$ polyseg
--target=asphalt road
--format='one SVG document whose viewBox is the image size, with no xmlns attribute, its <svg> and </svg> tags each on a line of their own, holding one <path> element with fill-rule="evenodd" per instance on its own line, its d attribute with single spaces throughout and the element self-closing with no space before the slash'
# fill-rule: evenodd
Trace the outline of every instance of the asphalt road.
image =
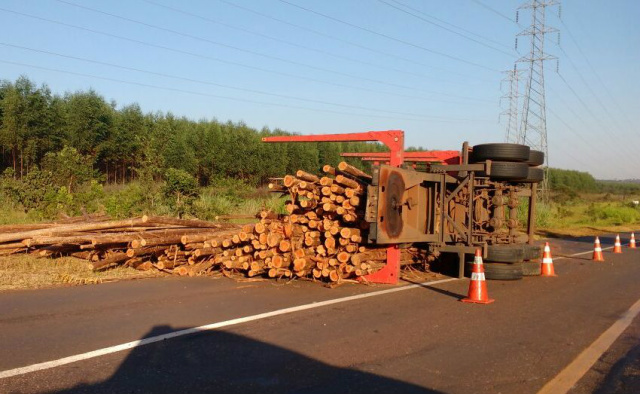
<svg viewBox="0 0 640 394">
<path fill-rule="evenodd" d="M 449 393 L 534 393 L 552 379 L 617 320 L 640 296 L 640 250 L 625 250 L 621 256 L 605 251 L 606 263 L 593 263 L 589 254 L 555 261 L 556 278 L 530 277 L 520 281 L 488 281 L 490 296 L 497 300 L 491 305 L 469 305 L 457 301 L 467 293 L 468 280 L 459 280 L 321 306 L 179 337 L 43 370 L 0 379 L 0 393 L 66 392 L 71 393 L 160 393 L 191 392 L 238 393 L 442 392 Z M 307 282 L 294 282 L 284 285 L 266 281 L 239 283 L 226 279 L 194 278 L 166 278 L 78 287 L 0 293 L 0 371 L 23 367 L 175 331 L 286 308 L 383 290 L 390 286 L 345 285 L 332 290 Z M 640 393 L 640 320 L 636 318 L 631 325 L 570 392 L 574 393 Z M 553 241 L 552 248 L 555 257 L 592 249 L 592 239 Z M 605 239 L 603 247 L 612 244 L 612 239 Z"/>
</svg>

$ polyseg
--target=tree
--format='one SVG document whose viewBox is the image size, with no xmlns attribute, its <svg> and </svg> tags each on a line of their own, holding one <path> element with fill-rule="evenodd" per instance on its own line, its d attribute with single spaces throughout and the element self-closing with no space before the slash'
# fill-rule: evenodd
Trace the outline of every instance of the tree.
<svg viewBox="0 0 640 394">
<path fill-rule="evenodd" d="M 81 155 L 75 148 L 65 146 L 62 150 L 56 153 L 50 152 L 45 155 L 42 166 L 44 171 L 47 171 L 50 175 L 53 183 L 57 186 L 65 186 L 70 193 L 74 191 L 77 185 L 83 184 L 91 180 L 96 175 L 92 167 L 92 159 L 86 156 Z"/>
</svg>

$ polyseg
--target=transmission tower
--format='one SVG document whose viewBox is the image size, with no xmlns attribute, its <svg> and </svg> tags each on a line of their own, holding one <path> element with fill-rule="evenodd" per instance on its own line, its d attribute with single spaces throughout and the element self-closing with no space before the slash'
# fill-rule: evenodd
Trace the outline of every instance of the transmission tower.
<svg viewBox="0 0 640 394">
<path fill-rule="evenodd" d="M 503 115 L 507 117 L 505 136 L 505 142 L 518 142 L 518 128 L 520 88 L 520 81 L 525 70 L 518 70 L 515 64 L 512 70 L 504 71 L 505 77 L 501 82 L 501 89 L 504 93 L 500 99 L 501 105 L 503 99 L 508 99 L 508 108 L 499 115 L 501 119 Z"/>
<path fill-rule="evenodd" d="M 531 146 L 534 150 L 539 150 L 545 153 L 545 159 L 548 164 L 548 156 L 545 89 L 544 74 L 544 61 L 558 58 L 545 53 L 545 35 L 559 31 L 555 28 L 546 26 L 546 11 L 548 7 L 559 6 L 561 1 L 553 0 L 530 0 L 520 6 L 516 15 L 517 22 L 520 10 L 527 10 L 531 12 L 531 25 L 519 33 L 517 37 L 524 36 L 530 37 L 530 50 L 528 54 L 518 59 L 516 63 L 524 63 L 528 65 L 528 70 L 520 128 L 518 133 L 517 142 Z M 543 191 L 547 189 L 546 177 L 542 187 Z M 516 48 L 518 42 L 516 37 Z"/>
</svg>

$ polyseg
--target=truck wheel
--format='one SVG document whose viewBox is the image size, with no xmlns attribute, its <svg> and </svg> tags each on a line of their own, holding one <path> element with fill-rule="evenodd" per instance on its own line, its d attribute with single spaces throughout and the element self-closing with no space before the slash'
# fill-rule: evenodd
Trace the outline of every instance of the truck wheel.
<svg viewBox="0 0 640 394">
<path fill-rule="evenodd" d="M 530 152 L 530 148 L 525 145 L 506 143 L 492 143 L 488 144 L 475 145 L 473 148 L 472 160 L 475 162 L 490 160 L 525 162 L 529 160 Z"/>
<path fill-rule="evenodd" d="M 544 179 L 544 171 L 542 168 L 530 167 L 528 169 L 528 174 L 526 178 L 522 180 L 517 181 L 517 182 L 522 183 L 538 183 L 543 181 Z"/>
<path fill-rule="evenodd" d="M 524 255 L 524 260 L 533 260 L 542 258 L 542 249 L 540 246 L 525 244 L 523 245 Z"/>
<path fill-rule="evenodd" d="M 544 160 L 545 156 L 544 152 L 539 151 L 535 150 L 530 150 L 529 159 L 528 157 L 527 164 L 534 167 L 536 167 L 544 164 Z"/>
<path fill-rule="evenodd" d="M 521 263 L 524 259 L 524 248 L 520 245 L 489 245 L 487 249 L 487 261 L 506 263 Z"/>
<path fill-rule="evenodd" d="M 541 275 L 541 264 L 540 260 L 535 260 L 537 261 L 526 261 L 522 263 L 522 271 L 524 276 L 537 276 Z"/>
<path fill-rule="evenodd" d="M 492 179 L 508 181 L 521 182 L 529 176 L 529 166 L 525 163 L 505 162 L 495 161 L 491 163 L 491 173 L 489 177 Z M 484 171 L 478 171 L 476 176 L 487 176 Z"/>
<path fill-rule="evenodd" d="M 508 263 L 488 262 L 484 262 L 483 266 L 485 273 L 485 278 L 488 280 L 515 280 L 522 279 L 523 273 L 522 263 Z M 469 277 L 473 267 L 471 262 L 465 263 L 465 273 Z"/>
</svg>

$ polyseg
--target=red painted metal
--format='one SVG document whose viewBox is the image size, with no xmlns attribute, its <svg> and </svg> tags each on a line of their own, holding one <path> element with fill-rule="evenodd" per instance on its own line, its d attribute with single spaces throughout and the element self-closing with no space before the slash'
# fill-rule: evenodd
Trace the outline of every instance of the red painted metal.
<svg viewBox="0 0 640 394">
<path fill-rule="evenodd" d="M 461 160 L 460 151 L 449 150 L 447 151 L 430 151 L 408 152 L 404 152 L 405 161 L 414 161 L 410 159 L 426 159 L 423 161 L 440 161 L 447 164 L 460 164 Z M 390 152 L 347 152 L 340 155 L 344 157 L 377 158 L 385 158 L 390 157 Z M 432 160 L 425 160 L 430 159 Z"/>
<path fill-rule="evenodd" d="M 338 142 L 361 141 L 373 141 L 380 142 L 387 146 L 390 151 L 385 153 L 385 157 L 391 166 L 400 167 L 404 162 L 404 131 L 400 130 L 389 130 L 385 131 L 371 131 L 358 133 L 311 135 L 275 136 L 262 138 L 263 142 L 275 143 L 294 142 Z M 393 284 L 397 284 L 400 271 L 400 251 L 396 245 L 392 245 L 387 248 L 387 264 L 380 270 L 373 274 L 363 277 L 364 280 L 374 283 Z"/>
<path fill-rule="evenodd" d="M 392 245 L 387 248 L 387 264 L 382 268 L 376 272 L 362 277 L 362 281 L 367 281 L 372 283 L 389 284 L 397 284 L 398 282 L 400 271 L 400 262 L 401 252 L 397 245 Z"/>
<path fill-rule="evenodd" d="M 389 130 L 385 131 L 371 131 L 360 133 L 330 134 L 316 135 L 275 136 L 262 138 L 262 142 L 338 142 L 361 141 L 376 141 L 385 144 L 390 150 L 390 152 L 385 152 L 390 158 L 390 165 L 395 166 L 402 166 L 404 159 L 404 132 L 401 130 Z"/>
<path fill-rule="evenodd" d="M 441 161 L 430 158 L 409 158 L 405 157 L 405 163 L 410 162 L 408 163 L 413 163 L 432 162 L 441 163 L 439 162 Z M 386 165 L 388 162 L 388 160 L 384 158 L 378 157 L 361 157 L 360 159 L 363 161 L 370 161 L 374 162 L 374 165 L 379 165 L 380 162 L 384 162 Z"/>
</svg>

